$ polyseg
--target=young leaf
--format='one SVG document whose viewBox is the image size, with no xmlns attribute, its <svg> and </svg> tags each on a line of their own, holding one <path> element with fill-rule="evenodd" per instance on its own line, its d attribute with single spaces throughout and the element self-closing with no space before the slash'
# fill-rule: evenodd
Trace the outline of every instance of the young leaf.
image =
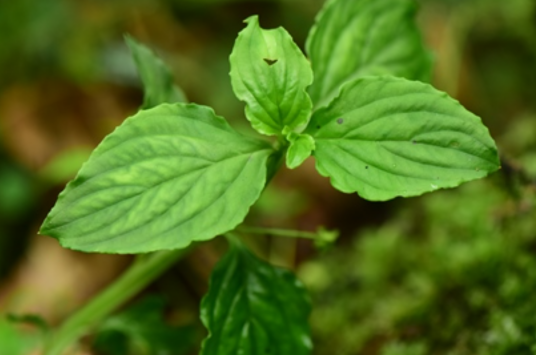
<svg viewBox="0 0 536 355">
<path fill-rule="evenodd" d="M 263 30 L 259 25 L 258 16 L 253 16 L 244 21 L 249 25 L 239 34 L 230 57 L 231 70 L 230 74 L 233 89 L 238 98 L 246 103 L 246 116 L 256 130 L 263 134 L 270 135 L 280 134 L 286 125 L 291 130 L 307 123 L 313 105 L 305 89 L 312 83 L 313 76 L 310 64 L 287 32 L 282 28 Z"/>
<path fill-rule="evenodd" d="M 339 96 L 327 107 L 319 109 L 313 116 L 310 125 L 306 131 L 314 137 L 316 144 L 315 156 L 317 169 L 322 175 L 331 177 L 333 186 L 344 192 L 356 192 L 365 199 L 378 201 L 391 199 L 397 196 L 407 197 L 442 188 L 454 187 L 463 182 L 483 177 L 499 168 L 499 161 L 496 147 L 488 131 L 479 118 L 466 110 L 456 101 L 426 84 L 393 77 L 366 77 L 348 83 L 343 87 Z"/>
<path fill-rule="evenodd" d="M 312 152 L 315 148 L 315 143 L 314 138 L 307 134 L 299 134 L 292 132 L 287 136 L 287 140 L 291 143 L 287 151 L 286 160 L 287 167 L 290 169 L 293 169 L 299 166 L 310 156 Z"/>
<path fill-rule="evenodd" d="M 260 355 L 303 355 L 310 354 L 312 346 L 307 321 L 310 311 L 310 305 L 307 293 L 292 273 L 272 266 L 258 259 L 242 245 L 233 242 L 226 256 L 218 264 L 211 275 L 209 291 L 202 301 L 201 308 L 201 319 L 209 331 L 209 336 L 204 341 L 201 355 L 232 355 L 237 354 Z"/>
<path fill-rule="evenodd" d="M 142 108 L 146 109 L 151 108 L 163 103 L 172 103 L 187 102 L 186 98 L 181 89 L 174 84 L 173 78 L 169 70 L 163 62 L 148 48 L 131 37 L 127 35 L 125 40 L 130 49 L 140 77 L 144 87 L 144 100 Z"/>
<path fill-rule="evenodd" d="M 367 75 L 390 75 L 403 77 L 413 80 L 427 81 L 431 70 L 431 57 L 423 46 L 420 34 L 413 20 L 416 9 L 414 2 L 410 0 L 335 0 L 328 2 L 319 14 L 307 40 L 306 48 L 311 60 L 315 78 L 309 92 L 316 107 L 325 106 L 336 96 L 341 86 L 346 82 Z"/>
<path fill-rule="evenodd" d="M 167 104 L 141 112 L 129 118 L 97 147 L 74 180 L 68 184 L 42 226 L 41 233 L 57 238 L 64 247 L 91 252 L 134 253 L 183 248 L 195 240 L 206 240 L 232 229 L 243 220 L 249 208 L 259 196 L 265 184 L 267 171 L 266 164 L 273 150 L 267 143 L 241 136 L 209 108 L 192 104 Z"/>
</svg>

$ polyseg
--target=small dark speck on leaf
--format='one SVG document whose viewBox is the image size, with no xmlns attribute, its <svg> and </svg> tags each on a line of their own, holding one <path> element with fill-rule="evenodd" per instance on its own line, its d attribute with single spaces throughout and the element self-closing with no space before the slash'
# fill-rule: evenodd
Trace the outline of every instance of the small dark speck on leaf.
<svg viewBox="0 0 536 355">
<path fill-rule="evenodd" d="M 322 127 L 319 125 L 317 125 L 316 128 L 319 129 Z"/>
<path fill-rule="evenodd" d="M 365 166 L 365 169 L 368 169 L 369 167 L 370 166 Z"/>
<path fill-rule="evenodd" d="M 412 144 L 416 144 L 418 143 L 414 140 L 412 140 Z"/>
<path fill-rule="evenodd" d="M 340 124 L 341 124 L 345 121 L 344 120 L 343 118 L 339 118 L 338 120 L 337 118 L 337 123 Z"/>
<path fill-rule="evenodd" d="M 264 58 L 263 60 L 270 66 L 271 66 L 277 62 L 279 60 L 277 59 L 272 59 Z"/>
</svg>

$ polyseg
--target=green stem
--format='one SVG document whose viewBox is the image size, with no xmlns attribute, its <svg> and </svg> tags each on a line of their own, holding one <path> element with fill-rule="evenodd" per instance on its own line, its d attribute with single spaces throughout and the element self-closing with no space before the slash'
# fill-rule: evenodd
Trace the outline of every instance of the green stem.
<svg viewBox="0 0 536 355">
<path fill-rule="evenodd" d="M 189 248 L 171 251 L 165 251 L 154 253 L 140 255 L 125 273 L 122 275 L 106 289 L 73 315 L 51 334 L 46 343 L 43 355 L 62 355 L 66 349 L 78 339 L 86 334 L 108 315 L 140 291 L 186 254 L 191 249 Z"/>
<path fill-rule="evenodd" d="M 301 231 L 295 230 L 280 229 L 257 227 L 241 226 L 236 229 L 236 231 L 245 233 L 260 234 L 277 236 L 281 237 L 296 238 L 317 239 L 318 238 L 318 234 L 314 232 Z"/>
</svg>

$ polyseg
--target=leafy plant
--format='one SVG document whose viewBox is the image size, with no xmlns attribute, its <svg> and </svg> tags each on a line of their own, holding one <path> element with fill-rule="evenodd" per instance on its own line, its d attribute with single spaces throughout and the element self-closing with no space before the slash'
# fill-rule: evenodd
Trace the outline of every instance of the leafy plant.
<svg viewBox="0 0 536 355">
<path fill-rule="evenodd" d="M 261 28 L 257 15 L 246 19 L 246 27 L 239 34 L 230 57 L 232 86 L 237 97 L 245 103 L 245 115 L 257 132 L 270 138 L 254 138 L 241 135 L 209 107 L 183 102 L 184 96 L 172 83 L 169 72 L 154 54 L 131 38 L 127 38 L 145 87 L 144 109 L 126 120 L 95 149 L 74 180 L 68 184 L 44 222 L 40 233 L 54 237 L 65 247 L 86 252 L 129 253 L 159 252 L 141 257 L 124 276 L 61 327 L 47 345 L 46 354 L 56 354 L 175 261 L 192 244 L 226 234 L 232 246 L 212 274 L 209 291 L 202 304 L 201 317 L 210 332 L 203 344 L 202 354 L 309 354 L 312 346 L 307 324 L 309 302 L 301 284 L 289 273 L 259 260 L 241 244 L 235 234 L 258 232 L 256 228 L 238 227 L 267 184 L 285 160 L 288 168 L 296 168 L 312 154 L 320 174 L 329 178 L 336 189 L 348 193 L 356 192 L 365 199 L 379 201 L 418 195 L 483 177 L 500 168 L 495 144 L 481 120 L 445 94 L 418 80 L 427 80 L 430 69 L 430 56 L 423 46 L 413 19 L 416 7 L 410 0 L 335 0 L 328 2 L 318 16 L 306 43 L 307 58 L 283 28 L 268 30 Z M 269 234 L 332 240 L 334 234 L 321 230 L 317 233 L 293 231 L 259 230 Z"/>
</svg>

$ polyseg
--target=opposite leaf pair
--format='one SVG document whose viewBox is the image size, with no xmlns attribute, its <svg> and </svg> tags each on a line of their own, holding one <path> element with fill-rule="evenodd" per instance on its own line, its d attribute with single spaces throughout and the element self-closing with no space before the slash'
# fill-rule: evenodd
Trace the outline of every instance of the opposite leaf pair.
<svg viewBox="0 0 536 355">
<path fill-rule="evenodd" d="M 310 91 L 315 100 L 315 109 L 310 120 L 313 105 L 305 89 L 311 84 L 312 70 L 307 60 L 284 29 L 261 30 L 256 16 L 246 20 L 248 26 L 239 35 L 230 59 L 233 88 L 238 97 L 246 102 L 246 116 L 261 134 L 284 136 L 290 145 L 287 151 L 287 167 L 296 168 L 313 152 L 320 174 L 331 177 L 333 186 L 344 192 L 357 192 L 364 198 L 371 200 L 386 200 L 399 196 L 415 196 L 435 189 L 456 186 L 465 181 L 482 177 L 499 167 L 495 145 L 479 118 L 468 112 L 457 102 L 427 85 L 398 78 L 383 76 L 359 77 L 365 74 L 388 72 L 390 68 L 380 60 L 385 48 L 375 42 L 373 48 L 360 48 L 361 57 L 357 67 L 349 50 L 355 51 L 360 38 L 367 38 L 365 31 L 354 28 L 370 21 L 358 21 L 364 16 L 381 15 L 377 21 L 382 25 L 389 25 L 386 20 L 406 15 L 409 8 L 406 1 L 351 2 L 339 1 L 327 6 L 312 31 L 307 44 L 316 77 Z M 416 56 L 418 62 L 426 63 L 426 52 L 416 45 L 414 38 L 409 35 L 406 42 L 395 41 L 388 47 L 391 58 L 400 52 Z M 334 21 L 327 23 L 330 16 L 343 17 L 350 17 L 341 35 L 332 33 Z M 411 69 L 420 68 L 427 65 L 412 65 L 415 57 L 405 60 L 408 77 Z M 394 37 L 393 28 L 398 27 L 392 25 L 376 29 Z M 326 48 L 334 52 L 326 56 Z"/>
<path fill-rule="evenodd" d="M 317 169 L 322 175 L 330 177 L 333 185 L 343 192 L 355 192 L 369 200 L 385 200 L 400 196 L 413 196 L 485 176 L 499 167 L 495 145 L 479 118 L 468 112 L 457 102 L 426 84 L 390 76 L 369 76 L 389 74 L 424 80 L 429 69 L 429 57 L 412 20 L 414 5 L 406 0 L 335 0 L 329 2 L 319 16 L 307 40 L 308 61 L 284 29 L 262 30 L 256 17 L 249 18 L 247 27 L 239 35 L 231 56 L 231 78 L 235 94 L 246 103 L 246 115 L 256 130 L 263 134 L 278 136 L 278 141 L 273 146 L 263 140 L 245 137 L 236 132 L 210 108 L 192 104 L 165 104 L 143 111 L 129 118 L 100 144 L 74 180 L 69 183 L 43 225 L 41 233 L 58 238 L 64 247 L 93 252 L 134 253 L 183 248 L 193 241 L 206 240 L 233 229 L 245 218 L 251 205 L 257 200 L 267 181 L 278 170 L 283 154 L 287 155 L 287 165 L 292 168 L 298 166 L 311 154 L 315 157 Z M 145 107 L 182 98 L 167 80 L 151 80 L 151 73 L 162 73 L 161 62 L 151 66 L 151 56 L 142 51 L 135 56 L 146 85 L 162 85 L 147 89 Z"/>
</svg>

